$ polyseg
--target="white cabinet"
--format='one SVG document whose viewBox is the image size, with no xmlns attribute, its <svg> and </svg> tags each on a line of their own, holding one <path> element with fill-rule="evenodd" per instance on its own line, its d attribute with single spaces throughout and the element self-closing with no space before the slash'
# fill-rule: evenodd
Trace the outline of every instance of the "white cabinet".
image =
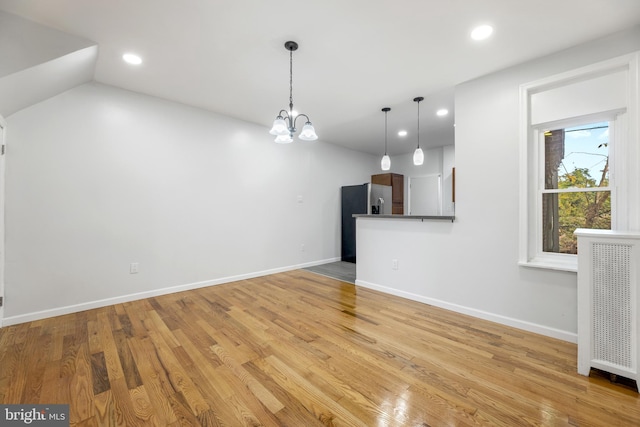
<svg viewBox="0 0 640 427">
<path fill-rule="evenodd" d="M 578 373 L 588 375 L 591 367 L 638 381 L 640 377 L 638 373 L 640 349 L 640 323 L 638 313 L 639 300 L 638 281 L 640 270 L 640 233 L 605 230 L 595 230 L 579 229 L 575 233 L 578 237 Z"/>
</svg>

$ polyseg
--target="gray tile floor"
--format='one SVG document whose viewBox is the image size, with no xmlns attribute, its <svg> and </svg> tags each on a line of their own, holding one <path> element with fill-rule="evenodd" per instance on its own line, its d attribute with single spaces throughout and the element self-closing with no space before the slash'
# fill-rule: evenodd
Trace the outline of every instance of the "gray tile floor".
<svg viewBox="0 0 640 427">
<path fill-rule="evenodd" d="M 356 264 L 342 261 L 338 261 L 336 262 L 309 267 L 303 269 L 305 270 L 326 276 L 350 283 L 355 283 L 356 277 Z"/>
</svg>

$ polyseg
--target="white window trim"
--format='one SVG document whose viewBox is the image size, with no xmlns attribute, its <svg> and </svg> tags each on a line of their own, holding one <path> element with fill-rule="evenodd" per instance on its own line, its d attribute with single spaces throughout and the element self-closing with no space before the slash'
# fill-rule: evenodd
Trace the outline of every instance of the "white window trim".
<svg viewBox="0 0 640 427">
<path fill-rule="evenodd" d="M 612 219 L 612 229 L 634 231 L 640 231 L 640 197 L 637 193 L 637 185 L 640 181 L 640 158 L 638 91 L 638 65 L 640 53 L 635 53 L 612 59 L 526 84 L 520 86 L 520 116 L 519 120 L 520 138 L 519 160 L 520 164 L 520 195 L 519 266 L 577 272 L 577 256 L 568 254 L 542 253 L 541 248 L 541 226 L 539 192 L 540 168 L 540 133 L 543 128 L 559 128 L 566 119 L 559 122 L 531 125 L 531 96 L 536 93 L 580 81 L 628 69 L 627 90 L 628 97 L 625 114 L 620 115 L 620 111 L 601 112 L 575 119 L 588 121 L 611 120 L 615 139 L 610 149 L 610 162 L 612 162 L 611 186 L 612 208 L 616 215 Z M 616 156 L 616 152 L 624 154 Z"/>
<path fill-rule="evenodd" d="M 0 116 L 0 146 L 2 147 L 4 155 L 0 155 L 0 297 L 3 297 L 3 303 L 0 307 L 0 328 L 3 328 L 4 308 L 6 304 L 4 301 L 5 283 L 5 255 L 6 251 L 5 242 L 5 193 L 6 171 L 6 137 L 7 125 L 5 120 L 1 114 Z"/>
</svg>

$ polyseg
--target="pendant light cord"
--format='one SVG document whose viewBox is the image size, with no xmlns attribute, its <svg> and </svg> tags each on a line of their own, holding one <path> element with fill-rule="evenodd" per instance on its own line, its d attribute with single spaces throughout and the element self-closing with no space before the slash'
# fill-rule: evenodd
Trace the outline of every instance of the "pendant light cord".
<svg viewBox="0 0 640 427">
<path fill-rule="evenodd" d="M 385 155 L 387 155 L 387 111 L 385 111 Z"/>
<path fill-rule="evenodd" d="M 417 148 L 420 148 L 420 112 L 419 108 L 420 101 L 417 102 L 418 106 L 418 111 L 417 130 L 417 139 L 418 143 Z"/>
</svg>

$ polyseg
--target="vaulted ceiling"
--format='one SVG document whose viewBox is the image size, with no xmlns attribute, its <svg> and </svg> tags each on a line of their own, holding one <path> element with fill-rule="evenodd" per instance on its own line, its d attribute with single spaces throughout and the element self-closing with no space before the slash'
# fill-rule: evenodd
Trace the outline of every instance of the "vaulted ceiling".
<svg viewBox="0 0 640 427">
<path fill-rule="evenodd" d="M 210 110 L 264 126 L 266 133 L 279 109 L 287 108 L 289 95 L 289 55 L 283 45 L 286 40 L 296 40 L 300 46 L 293 56 L 293 93 L 295 109 L 310 116 L 321 140 L 380 155 L 384 139 L 384 107 L 389 107 L 389 154 L 410 153 L 415 147 L 417 112 L 413 97 L 425 96 L 421 105 L 421 146 L 438 146 L 454 143 L 454 85 L 538 57 L 640 24 L 640 0 L 400 0 L 396 2 L 376 0 L 282 0 L 278 1 L 254 0 L 0 0 L 1 10 L 98 43 L 99 51 L 94 77 L 96 81 Z M 479 43 L 468 36 L 474 26 L 487 23 L 495 27 L 492 37 Z M 121 61 L 124 52 L 136 52 L 145 62 L 135 67 Z M 451 113 L 444 118 L 434 116 L 438 108 L 447 108 Z M 396 135 L 400 128 L 409 131 L 405 138 Z"/>
</svg>

